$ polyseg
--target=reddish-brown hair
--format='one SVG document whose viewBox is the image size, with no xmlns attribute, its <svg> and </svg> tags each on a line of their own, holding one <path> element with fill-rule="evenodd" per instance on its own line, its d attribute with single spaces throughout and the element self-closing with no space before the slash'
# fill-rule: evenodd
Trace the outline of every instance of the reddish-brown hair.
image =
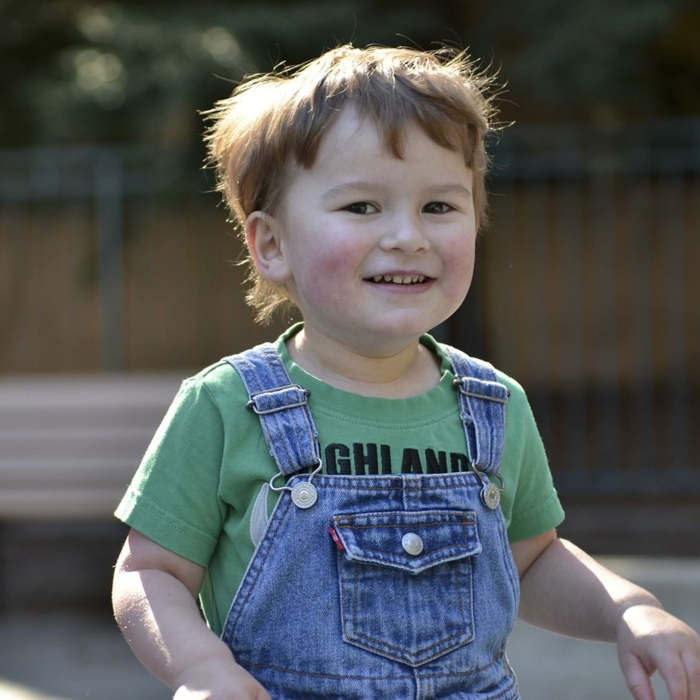
<svg viewBox="0 0 700 700">
<path fill-rule="evenodd" d="M 402 157 L 402 137 L 405 124 L 415 123 L 438 145 L 463 152 L 465 163 L 474 173 L 474 198 L 477 226 L 484 224 L 486 213 L 486 194 L 484 181 L 487 165 L 484 141 L 494 115 L 493 105 L 484 92 L 490 82 L 487 77 L 474 71 L 466 53 L 443 50 L 428 52 L 404 48 L 373 47 L 361 49 L 346 45 L 326 52 L 316 59 L 301 66 L 252 77 L 237 86 L 230 97 L 219 101 L 205 114 L 211 122 L 205 136 L 210 162 L 216 170 L 217 186 L 241 231 L 249 214 L 258 210 L 273 213 L 283 194 L 286 175 L 290 161 L 305 169 L 313 166 L 321 140 L 344 106 L 350 105 L 363 117 L 370 118 L 384 135 L 388 149 L 398 157 Z M 248 256 L 250 287 L 246 300 L 256 309 L 258 321 L 268 321 L 275 309 L 289 301 L 286 291 L 259 276 Z"/>
</svg>

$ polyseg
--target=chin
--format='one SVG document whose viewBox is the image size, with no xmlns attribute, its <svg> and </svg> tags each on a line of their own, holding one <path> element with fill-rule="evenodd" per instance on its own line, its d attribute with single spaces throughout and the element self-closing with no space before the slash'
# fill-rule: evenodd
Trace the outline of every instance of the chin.
<svg viewBox="0 0 700 700">
<path fill-rule="evenodd" d="M 412 342 L 417 341 L 420 336 L 428 331 L 442 321 L 439 321 L 431 326 L 424 323 L 384 323 L 367 330 L 376 339 L 376 343 L 388 347 L 395 346 L 399 349 Z"/>
<path fill-rule="evenodd" d="M 389 314 L 379 322 L 376 332 L 383 334 L 408 335 L 408 336 L 415 335 L 419 336 L 443 322 L 452 315 L 453 311 L 449 313 L 422 314 L 419 318 L 412 314 L 406 317 L 399 316 L 392 319 Z"/>
</svg>

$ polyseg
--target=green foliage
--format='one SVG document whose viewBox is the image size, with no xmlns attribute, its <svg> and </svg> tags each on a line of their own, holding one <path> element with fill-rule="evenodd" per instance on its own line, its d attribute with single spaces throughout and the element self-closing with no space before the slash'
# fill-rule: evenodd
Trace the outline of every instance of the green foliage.
<svg viewBox="0 0 700 700">
<path fill-rule="evenodd" d="M 689 17 L 695 17 L 696 30 L 698 11 L 690 0 L 583 0 L 573 3 L 550 0 L 529 0 L 522 3 L 511 3 L 514 12 L 503 12 L 503 3 L 485 3 L 479 7 L 478 25 L 481 29 L 477 45 L 480 51 L 492 48 L 510 87 L 509 95 L 518 103 L 511 116 L 519 120 L 541 119 L 604 122 L 620 122 L 674 115 L 670 103 L 662 97 L 667 91 L 666 76 L 657 67 L 670 46 L 679 53 L 698 52 L 698 32 L 693 36 L 683 29 Z M 696 92 L 694 97 L 687 93 L 683 112 L 700 112 L 700 101 Z"/>
<path fill-rule="evenodd" d="M 120 2 L 57 1 L 48 3 L 7 2 L 1 10 L 0 41 L 3 51 L 0 84 L 7 106 L 0 118 L 0 137 L 5 145 L 17 143 L 105 142 L 116 141 L 177 144 L 189 143 L 199 128 L 197 112 L 230 92 L 233 83 L 248 73 L 271 69 L 277 62 L 299 63 L 338 43 L 352 40 L 358 43 L 397 43 L 397 33 L 420 40 L 440 33 L 438 12 L 389 5 L 371 13 L 371 23 L 361 21 L 372 4 L 354 1 L 282 3 L 251 2 L 247 3 L 214 2 L 204 3 Z"/>
<path fill-rule="evenodd" d="M 340 42 L 416 45 L 428 49 L 442 42 L 471 47 L 473 53 L 502 66 L 502 76 L 510 85 L 508 98 L 520 106 L 504 103 L 505 117 L 525 121 L 557 118 L 583 120 L 639 118 L 700 111 L 699 12 L 691 0 L 582 0 L 574 4 L 553 0 L 506 0 L 497 3 L 450 0 L 434 3 L 387 0 L 329 0 L 172 3 L 161 0 L 123 0 L 119 2 L 76 0 L 0 0 L 0 93 L 3 97 L 0 119 L 0 144 L 125 142 L 197 148 L 202 125 L 197 112 L 230 92 L 234 83 L 247 73 L 268 70 L 278 63 L 297 64 Z"/>
</svg>

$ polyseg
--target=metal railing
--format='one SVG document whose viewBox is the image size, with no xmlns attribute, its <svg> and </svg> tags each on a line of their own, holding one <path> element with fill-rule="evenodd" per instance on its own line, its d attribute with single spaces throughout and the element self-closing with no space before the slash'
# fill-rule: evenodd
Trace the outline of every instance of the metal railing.
<svg viewBox="0 0 700 700">
<path fill-rule="evenodd" d="M 700 230 L 700 120 L 610 129 L 513 127 L 492 143 L 493 165 L 489 179 L 492 224 L 479 244 L 477 276 L 467 304 L 442 330 L 445 338 L 476 354 L 482 354 L 525 385 L 546 443 L 559 488 L 567 494 L 626 496 L 700 496 L 700 438 L 694 426 L 700 425 L 700 321 L 699 300 Z M 129 233 L 124 210 L 133 199 L 187 191 L 181 155 L 135 149 L 85 148 L 0 151 L 0 266 L 4 242 L 19 236 L 37 208 L 68 202 L 76 204 L 90 221 L 98 254 L 101 366 L 108 371 L 122 369 L 124 350 L 124 246 Z M 178 201 L 170 197 L 162 216 L 178 218 Z M 211 196 L 201 206 L 213 207 Z"/>
<path fill-rule="evenodd" d="M 518 268 L 517 254 L 526 258 L 526 268 L 509 281 L 503 279 L 505 267 L 492 264 L 480 291 L 483 307 L 498 285 L 508 288 L 499 308 L 491 308 L 487 339 L 494 335 L 498 341 L 488 346 L 495 362 L 512 366 L 527 385 L 561 491 L 572 494 L 628 496 L 700 495 L 700 444 L 692 425 L 699 425 L 700 349 L 698 345 L 700 288 L 695 272 L 700 262 L 700 122 L 689 121 L 610 129 L 515 129 L 496 144 L 491 185 L 493 197 L 493 250 L 486 244 L 486 255 L 500 256 L 502 246 L 511 246 L 512 264 Z M 508 333 L 494 332 L 499 323 L 511 327 Z"/>
</svg>

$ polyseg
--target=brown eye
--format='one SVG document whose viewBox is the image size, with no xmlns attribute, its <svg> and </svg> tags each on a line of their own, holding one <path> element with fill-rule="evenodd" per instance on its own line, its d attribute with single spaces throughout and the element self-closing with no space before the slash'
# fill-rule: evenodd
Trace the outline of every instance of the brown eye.
<svg viewBox="0 0 700 700">
<path fill-rule="evenodd" d="M 448 213 L 453 210 L 452 206 L 444 202 L 437 201 L 428 203 L 423 209 L 425 213 L 434 214 L 444 214 Z"/>
<path fill-rule="evenodd" d="M 367 215 L 372 214 L 377 212 L 378 210 L 376 206 L 368 202 L 356 202 L 351 204 L 344 207 L 344 210 L 354 214 L 363 215 Z"/>
</svg>

